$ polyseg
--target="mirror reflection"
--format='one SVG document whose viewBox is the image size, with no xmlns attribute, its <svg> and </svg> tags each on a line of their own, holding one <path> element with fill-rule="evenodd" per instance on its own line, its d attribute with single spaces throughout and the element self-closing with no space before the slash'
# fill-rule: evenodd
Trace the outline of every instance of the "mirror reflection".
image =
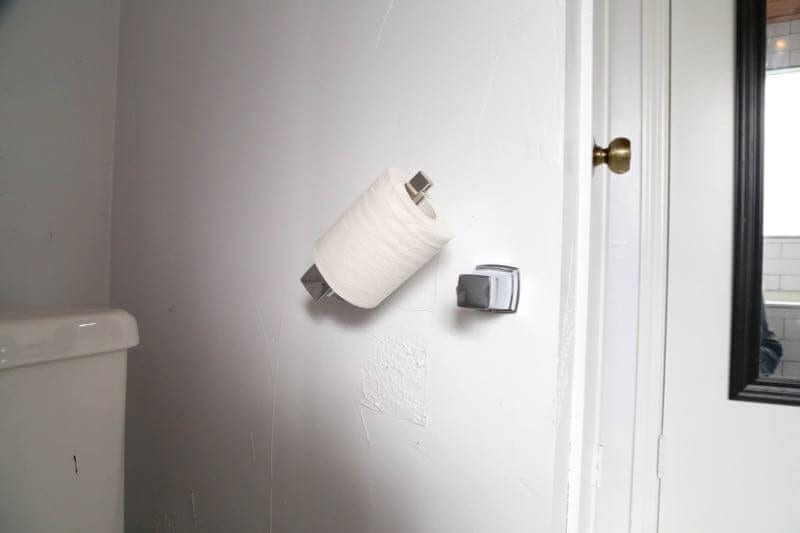
<svg viewBox="0 0 800 533">
<path fill-rule="evenodd" d="M 760 362 L 760 372 L 763 377 L 800 379 L 800 208 L 800 161 L 797 129 L 800 124 L 800 1 L 768 0 L 767 5 L 767 56 L 765 78 L 764 129 L 764 168 L 762 314 Z"/>
</svg>

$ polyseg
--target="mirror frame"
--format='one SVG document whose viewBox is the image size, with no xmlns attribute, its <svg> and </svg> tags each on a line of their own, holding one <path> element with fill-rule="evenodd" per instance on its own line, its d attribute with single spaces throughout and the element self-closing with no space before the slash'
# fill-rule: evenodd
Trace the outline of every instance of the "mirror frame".
<svg viewBox="0 0 800 533">
<path fill-rule="evenodd" d="M 762 223 L 763 203 L 763 161 L 764 91 L 766 67 L 766 0 L 737 0 L 736 40 L 735 115 L 735 161 L 734 244 L 730 378 L 729 385 L 729 399 L 800 405 L 800 381 L 783 378 L 763 378 L 759 372 L 759 359 L 761 336 L 761 310 L 763 235 Z"/>
</svg>

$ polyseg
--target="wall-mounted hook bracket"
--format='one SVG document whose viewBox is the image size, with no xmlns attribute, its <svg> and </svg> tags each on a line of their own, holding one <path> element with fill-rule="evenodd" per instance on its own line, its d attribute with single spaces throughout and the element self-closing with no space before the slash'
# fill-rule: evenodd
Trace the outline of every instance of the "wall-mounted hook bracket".
<svg viewBox="0 0 800 533">
<path fill-rule="evenodd" d="M 487 264 L 477 266 L 473 273 L 460 275 L 457 287 L 457 306 L 464 308 L 501 313 L 516 313 L 519 297 L 520 277 L 518 268 L 504 265 Z"/>
</svg>

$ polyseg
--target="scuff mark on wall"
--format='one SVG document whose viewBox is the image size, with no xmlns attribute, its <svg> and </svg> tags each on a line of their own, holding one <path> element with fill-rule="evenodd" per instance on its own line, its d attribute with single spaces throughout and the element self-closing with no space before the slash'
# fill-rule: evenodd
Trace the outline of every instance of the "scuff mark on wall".
<svg viewBox="0 0 800 533">
<path fill-rule="evenodd" d="M 390 0 L 389 4 L 384 14 L 383 18 L 379 27 L 376 39 L 375 48 L 379 48 L 380 43 L 385 26 L 389 18 L 395 3 L 395 0 Z"/>
<path fill-rule="evenodd" d="M 529 479 L 525 477 L 519 477 L 519 481 L 522 487 L 528 492 L 534 496 L 538 498 L 542 498 L 543 496 L 536 488 L 534 483 Z"/>
<path fill-rule="evenodd" d="M 413 448 L 423 456 L 429 460 L 432 460 L 432 458 L 424 444 L 420 441 L 419 440 L 414 443 Z"/>
<path fill-rule="evenodd" d="M 163 512 L 157 514 L 155 525 L 155 533 L 176 533 L 177 531 L 176 524 L 177 526 L 177 515 L 174 513 Z"/>
<path fill-rule="evenodd" d="M 363 406 L 359 408 L 360 413 L 363 430 L 368 444 L 370 447 L 372 442 L 370 434 L 367 423 Z"/>
<path fill-rule="evenodd" d="M 560 312 L 559 335 L 559 349 L 557 367 L 557 393 L 553 400 L 552 424 L 554 428 L 560 427 L 563 418 L 569 418 L 569 410 L 571 406 L 570 398 L 571 392 L 573 356 L 576 342 L 580 342 L 576 337 L 576 313 L 577 283 L 576 277 L 577 259 L 577 251 L 573 242 L 564 252 L 564 262 L 561 294 L 563 304 Z"/>
<path fill-rule="evenodd" d="M 435 302 L 439 301 L 439 279 L 441 263 L 441 254 L 437 254 L 434 259 L 435 263 L 434 272 L 434 284 L 433 301 L 435 307 Z M 433 312 L 433 305 L 430 311 Z"/>
<path fill-rule="evenodd" d="M 406 420 L 421 426 L 426 426 L 428 421 L 426 410 L 426 390 L 428 378 L 428 355 L 425 346 L 418 342 L 387 337 L 383 338 L 374 335 L 376 342 L 375 349 L 363 367 L 362 392 L 362 406 L 377 412 L 390 414 L 399 419 Z"/>
<path fill-rule="evenodd" d="M 482 100 L 473 138 L 473 143 L 476 148 L 481 146 L 481 133 L 484 127 L 484 119 L 491 100 L 491 96 L 494 91 L 497 79 L 499 66 L 501 61 L 502 54 L 505 48 L 507 41 L 507 36 L 504 34 L 498 44 L 494 55 L 486 82 L 486 86 Z"/>
<path fill-rule="evenodd" d="M 273 385 L 272 412 L 270 426 L 269 468 L 269 533 L 272 533 L 273 513 L 274 472 L 273 466 L 274 450 L 275 420 L 277 408 L 278 392 L 278 387 L 277 376 L 280 366 L 280 359 L 276 358 L 273 376 Z M 278 340 L 280 337 L 281 331 L 283 327 L 283 320 L 280 322 Z"/>
<path fill-rule="evenodd" d="M 278 401 L 278 376 L 280 368 L 280 354 L 276 349 L 274 363 L 268 364 L 269 378 L 272 391 L 272 403 L 270 423 L 269 443 L 268 456 L 266 460 L 266 473 L 268 480 L 268 504 L 269 508 L 268 525 L 268 532 L 272 533 L 274 501 L 274 453 L 277 409 Z M 252 307 L 255 311 L 255 315 L 258 329 L 266 347 L 273 346 L 277 348 L 280 344 L 284 333 L 285 319 L 288 303 L 288 299 L 284 297 L 281 314 L 276 334 L 269 336 L 265 323 L 262 306 L 253 300 Z M 256 461 L 255 442 L 255 436 L 252 431 L 250 435 L 251 445 L 251 458 L 254 465 Z"/>
<path fill-rule="evenodd" d="M 192 515 L 194 529 L 198 529 L 198 521 L 197 506 L 195 492 L 193 489 L 190 494 L 191 499 Z"/>
<path fill-rule="evenodd" d="M 250 435 L 251 460 L 251 462 L 254 466 L 256 463 L 256 458 L 255 437 L 254 432 L 251 431 L 249 435 Z"/>
</svg>

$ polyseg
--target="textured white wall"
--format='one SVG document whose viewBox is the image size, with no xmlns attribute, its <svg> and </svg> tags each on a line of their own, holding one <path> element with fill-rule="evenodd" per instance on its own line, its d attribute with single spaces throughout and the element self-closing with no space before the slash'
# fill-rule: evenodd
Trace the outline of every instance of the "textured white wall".
<svg viewBox="0 0 800 533">
<path fill-rule="evenodd" d="M 123 2 L 112 240 L 112 303 L 131 311 L 140 322 L 142 344 L 129 357 L 127 441 L 127 520 L 129 532 L 163 530 L 310 532 L 550 532 L 553 501 L 561 248 L 564 100 L 564 2 L 465 0 L 236 1 L 134 0 Z M 457 232 L 445 252 L 375 311 L 362 311 L 334 302 L 313 304 L 297 279 L 310 264 L 313 240 L 388 166 L 427 171 L 436 183 L 433 193 Z M 522 268 L 522 298 L 517 315 L 495 316 L 455 309 L 456 276 L 482 262 L 508 262 Z M 364 385 L 412 393 L 376 412 L 363 401 Z M 423 413 L 425 420 L 407 421 L 412 412 Z M 394 377 L 378 369 L 394 365 Z"/>
<path fill-rule="evenodd" d="M 109 221 L 113 156 L 119 0 L 33 0 L 0 1 L 0 307 L 55 305 L 107 305 L 109 293 Z"/>
</svg>

